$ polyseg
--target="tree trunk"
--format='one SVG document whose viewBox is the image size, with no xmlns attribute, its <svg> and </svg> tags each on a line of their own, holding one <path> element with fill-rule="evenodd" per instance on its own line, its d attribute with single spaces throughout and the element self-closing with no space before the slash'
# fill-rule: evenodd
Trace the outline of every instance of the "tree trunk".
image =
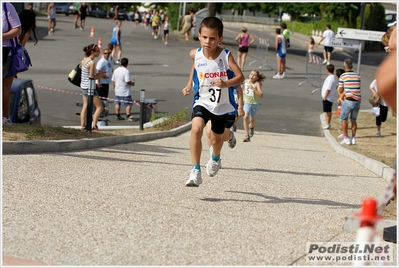
<svg viewBox="0 0 399 268">
<path fill-rule="evenodd" d="M 216 14 L 216 12 L 221 13 L 222 3 L 217 3 L 209 2 L 207 6 L 208 8 L 208 12 L 207 16 L 210 17 L 214 17 Z"/>
</svg>

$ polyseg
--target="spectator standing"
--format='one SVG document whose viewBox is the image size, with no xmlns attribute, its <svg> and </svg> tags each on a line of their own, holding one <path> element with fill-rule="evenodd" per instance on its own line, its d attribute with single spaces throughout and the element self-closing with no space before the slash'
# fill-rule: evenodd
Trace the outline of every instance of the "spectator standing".
<svg viewBox="0 0 399 268">
<path fill-rule="evenodd" d="M 114 57 L 116 49 L 118 49 L 117 60 L 115 63 L 116 64 L 121 64 L 121 60 L 120 62 L 122 52 L 121 35 L 121 29 L 122 23 L 120 20 L 116 20 L 116 26 L 114 26 L 110 43 L 114 45 L 114 49 L 112 51 L 112 56 L 113 60 L 115 57 Z"/>
<path fill-rule="evenodd" d="M 322 102 L 323 112 L 325 113 L 325 117 L 327 124 L 322 128 L 325 129 L 330 129 L 331 125 L 332 111 L 332 106 L 335 99 L 336 101 L 337 95 L 337 91 L 338 81 L 334 72 L 335 67 L 331 64 L 330 64 L 326 66 L 326 70 L 327 76 L 323 83 L 323 85 L 321 91 Z"/>
<path fill-rule="evenodd" d="M 341 144 L 352 145 L 356 144 L 357 119 L 358 113 L 360 109 L 361 99 L 361 76 L 353 71 L 352 72 L 353 65 L 351 59 L 345 59 L 343 69 L 346 71 L 339 77 L 338 93 L 340 94 L 341 108 L 340 118 L 343 137 Z M 348 133 L 348 118 L 350 114 L 352 137 L 353 138 L 349 139 Z"/>
<path fill-rule="evenodd" d="M 97 44 L 91 44 L 83 48 L 84 53 L 84 57 L 81 63 L 81 71 L 82 71 L 80 88 L 83 96 L 83 103 L 81 112 L 80 116 L 81 128 L 82 130 L 86 128 L 86 124 L 92 124 L 92 130 L 98 131 L 99 129 L 97 125 L 98 120 L 103 110 L 103 104 L 99 98 L 97 90 L 94 89 L 93 103 L 95 107 L 95 111 L 93 117 L 92 122 L 86 122 L 86 117 L 88 110 L 88 92 L 90 85 L 90 80 L 92 79 L 96 80 L 102 78 L 108 78 L 106 73 L 102 71 L 97 71 L 96 73 L 94 59 L 99 56 L 100 50 Z"/>
<path fill-rule="evenodd" d="M 11 125 L 12 123 L 11 119 L 9 115 L 9 110 L 10 96 L 11 86 L 15 76 L 10 76 L 6 77 L 12 64 L 11 57 L 7 55 L 11 51 L 13 39 L 21 34 L 22 30 L 20 19 L 14 7 L 11 3 L 7 2 L 2 2 L 2 38 L 3 42 L 2 49 L 3 74 L 2 87 L 2 125 Z"/>
<path fill-rule="evenodd" d="M 375 136 L 378 137 L 382 136 L 381 135 L 381 124 L 386 121 L 388 113 L 388 106 L 384 99 L 378 94 L 377 82 L 375 78 L 371 83 L 369 88 L 373 96 L 381 98 L 380 99 L 379 110 L 380 110 L 379 114 L 376 118 L 376 123 L 377 131 Z"/>
<path fill-rule="evenodd" d="M 242 26 L 241 33 L 239 33 L 235 39 L 239 46 L 238 50 L 237 59 L 237 63 L 243 72 L 247 55 L 249 50 L 249 46 L 253 43 L 256 41 L 255 40 L 252 36 L 247 33 L 247 28 Z"/>
<path fill-rule="evenodd" d="M 56 24 L 56 14 L 55 3 L 53 2 L 49 4 L 47 8 L 48 28 L 48 35 L 52 35 L 54 32 L 54 31 Z"/>
<path fill-rule="evenodd" d="M 20 11 L 19 17 L 21 24 L 21 34 L 17 37 L 17 41 L 20 45 L 25 47 L 26 43 L 30 38 L 32 33 L 34 35 L 35 41 L 34 45 L 36 45 L 38 41 L 36 35 L 36 14 L 34 11 L 27 9 Z M 5 77 L 12 76 L 16 78 L 17 78 L 18 73 L 14 73 L 8 72 L 7 76 Z"/>
<path fill-rule="evenodd" d="M 192 26 L 193 20 L 192 16 L 190 15 L 190 11 L 187 11 L 185 16 L 183 18 L 181 26 L 182 26 L 182 32 L 185 36 L 185 40 L 188 41 L 189 41 L 189 39 L 188 37 Z"/>
<path fill-rule="evenodd" d="M 252 70 L 249 75 L 249 79 L 244 80 L 243 96 L 244 106 L 244 111 L 243 126 L 246 135 L 242 142 L 250 142 L 254 134 L 254 129 L 256 121 L 256 117 L 259 107 L 259 98 L 263 98 L 262 83 L 266 78 L 264 74 L 260 74 L 258 70 Z"/>
<path fill-rule="evenodd" d="M 115 92 L 115 99 L 114 101 L 116 116 L 118 120 L 125 120 L 120 114 L 120 107 L 125 105 L 126 116 L 126 120 L 133 121 L 133 116 L 129 113 L 131 113 L 131 109 L 133 102 L 131 95 L 130 86 L 134 86 L 135 84 L 134 80 L 131 80 L 130 76 L 130 72 L 127 68 L 129 62 L 127 58 L 121 58 L 121 66 L 115 69 L 114 74 L 113 72 L 112 79 L 113 85 Z"/>
<path fill-rule="evenodd" d="M 114 13 L 113 20 L 118 20 L 119 10 L 119 5 L 116 5 L 113 10 Z"/>
<path fill-rule="evenodd" d="M 283 79 L 285 76 L 285 59 L 287 51 L 286 46 L 287 46 L 287 42 L 283 35 L 281 33 L 281 29 L 277 27 L 276 31 L 275 46 L 276 50 L 277 62 L 277 74 L 272 77 L 275 79 Z"/>
<path fill-rule="evenodd" d="M 323 40 L 325 40 L 324 43 L 324 49 L 323 53 L 324 59 L 323 64 L 330 64 L 331 60 L 331 54 L 333 51 L 332 43 L 330 42 L 332 41 L 331 39 L 335 38 L 335 34 L 334 33 L 331 29 L 331 25 L 329 24 L 326 25 L 326 30 L 324 31 L 321 39 L 317 45 L 317 46 L 320 45 Z"/>
<path fill-rule="evenodd" d="M 305 50 L 306 48 L 307 50 L 309 61 L 309 63 L 313 62 L 313 59 L 312 59 L 315 43 L 314 39 L 315 38 L 311 37 L 310 36 L 308 44 L 305 46 Z"/>
<path fill-rule="evenodd" d="M 282 22 L 280 26 L 282 30 L 282 34 L 286 40 L 287 42 L 287 48 L 290 48 L 290 32 L 287 28 L 287 26 L 285 22 Z"/>
<path fill-rule="evenodd" d="M 113 62 L 114 61 L 110 60 L 110 56 L 111 50 L 107 48 L 106 47 L 103 51 L 103 56 L 97 63 L 96 68 L 97 70 L 105 72 L 107 74 L 108 78 L 101 78 L 96 81 L 98 94 L 101 99 L 107 99 L 109 94 L 109 86 L 111 82 L 113 71 Z"/>
<path fill-rule="evenodd" d="M 74 5 L 74 28 L 77 29 L 78 27 L 79 14 L 80 2 L 75 2 Z"/>
<path fill-rule="evenodd" d="M 79 12 L 81 23 L 81 28 L 80 26 L 81 31 L 84 31 L 85 23 L 85 18 L 87 17 L 88 11 L 88 7 L 85 2 L 82 2 L 79 7 Z"/>
</svg>

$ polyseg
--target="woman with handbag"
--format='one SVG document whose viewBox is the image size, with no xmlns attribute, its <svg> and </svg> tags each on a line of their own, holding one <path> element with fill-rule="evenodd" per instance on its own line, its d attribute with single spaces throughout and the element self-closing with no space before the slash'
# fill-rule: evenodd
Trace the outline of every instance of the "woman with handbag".
<svg viewBox="0 0 399 268">
<path fill-rule="evenodd" d="M 100 49 L 97 44 L 91 44 L 83 48 L 83 50 L 85 53 L 83 60 L 81 62 L 81 81 L 80 86 L 83 97 L 83 102 L 82 109 L 80 114 L 80 118 L 81 126 L 82 130 L 86 128 L 85 124 L 89 124 L 91 122 L 85 122 L 88 108 L 88 94 L 90 84 L 90 80 L 96 80 L 101 78 L 108 79 L 108 77 L 105 71 L 96 71 L 96 65 L 94 61 L 94 58 L 98 57 L 100 53 Z M 93 103 L 96 109 L 93 116 L 92 126 L 92 130 L 99 131 L 97 124 L 99 118 L 103 110 L 103 105 L 99 97 L 97 90 L 94 88 Z"/>
<path fill-rule="evenodd" d="M 18 54 L 23 53 L 24 57 L 18 57 L 18 59 L 14 58 L 11 66 L 9 71 L 6 76 L 8 77 L 11 76 L 18 78 L 17 75 L 19 72 L 23 72 L 28 70 L 29 66 L 32 66 L 31 61 L 28 53 L 25 46 L 31 35 L 33 34 L 35 41 L 34 45 L 36 45 L 38 41 L 36 35 L 36 13 L 31 10 L 25 9 L 20 12 L 19 17 L 21 24 L 21 33 L 18 37 L 14 39 L 15 41 L 16 51 L 18 51 Z"/>
<path fill-rule="evenodd" d="M 2 125 L 8 125 L 13 124 L 9 115 L 9 107 L 11 86 L 14 78 L 14 76 L 5 77 L 7 74 L 11 66 L 12 58 L 8 55 L 12 48 L 13 39 L 21 34 L 21 23 L 18 15 L 14 7 L 11 3 L 3 3 L 2 16 L 3 21 L 2 32 L 3 47 L 2 51 L 3 55 L 3 79 L 2 83 L 3 89 L 2 97 L 3 101 L 2 118 Z"/>
</svg>

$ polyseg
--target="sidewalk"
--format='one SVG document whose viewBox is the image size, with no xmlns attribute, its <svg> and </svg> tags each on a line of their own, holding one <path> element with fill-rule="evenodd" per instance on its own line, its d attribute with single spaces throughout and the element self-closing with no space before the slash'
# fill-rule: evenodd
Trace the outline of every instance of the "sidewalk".
<svg viewBox="0 0 399 268">
<path fill-rule="evenodd" d="M 243 130 L 237 130 L 237 147 L 231 150 L 226 144 L 222 152 L 222 168 L 214 178 L 210 178 L 203 172 L 204 183 L 198 188 L 184 187 L 190 167 L 189 131 L 176 136 L 79 151 L 66 151 L 58 153 L 3 155 L 3 254 L 46 264 L 67 265 L 262 265 L 307 265 L 305 253 L 306 242 L 336 241 L 341 242 L 354 242 L 357 233 L 343 228 L 346 218 L 358 210 L 364 197 L 377 197 L 384 191 L 387 184 L 385 180 L 350 158 L 337 154 L 326 138 L 263 132 L 256 132 L 250 143 L 242 143 Z M 203 168 L 210 156 L 204 139 L 201 163 Z"/>
</svg>

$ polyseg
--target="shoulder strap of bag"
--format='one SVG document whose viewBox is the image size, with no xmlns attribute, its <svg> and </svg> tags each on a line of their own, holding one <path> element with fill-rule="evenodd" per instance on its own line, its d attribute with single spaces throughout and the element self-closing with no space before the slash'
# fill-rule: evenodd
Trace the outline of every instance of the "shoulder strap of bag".
<svg viewBox="0 0 399 268">
<path fill-rule="evenodd" d="M 9 30 L 13 29 L 12 28 L 9 21 L 8 16 L 8 12 L 7 7 L 5 1 L 3 4 L 3 8 L 5 12 L 5 16 L 7 20 Z M 16 45 L 17 40 L 15 39 L 18 37 L 16 37 L 12 39 L 11 42 L 11 43 L 13 49 Z"/>
</svg>

